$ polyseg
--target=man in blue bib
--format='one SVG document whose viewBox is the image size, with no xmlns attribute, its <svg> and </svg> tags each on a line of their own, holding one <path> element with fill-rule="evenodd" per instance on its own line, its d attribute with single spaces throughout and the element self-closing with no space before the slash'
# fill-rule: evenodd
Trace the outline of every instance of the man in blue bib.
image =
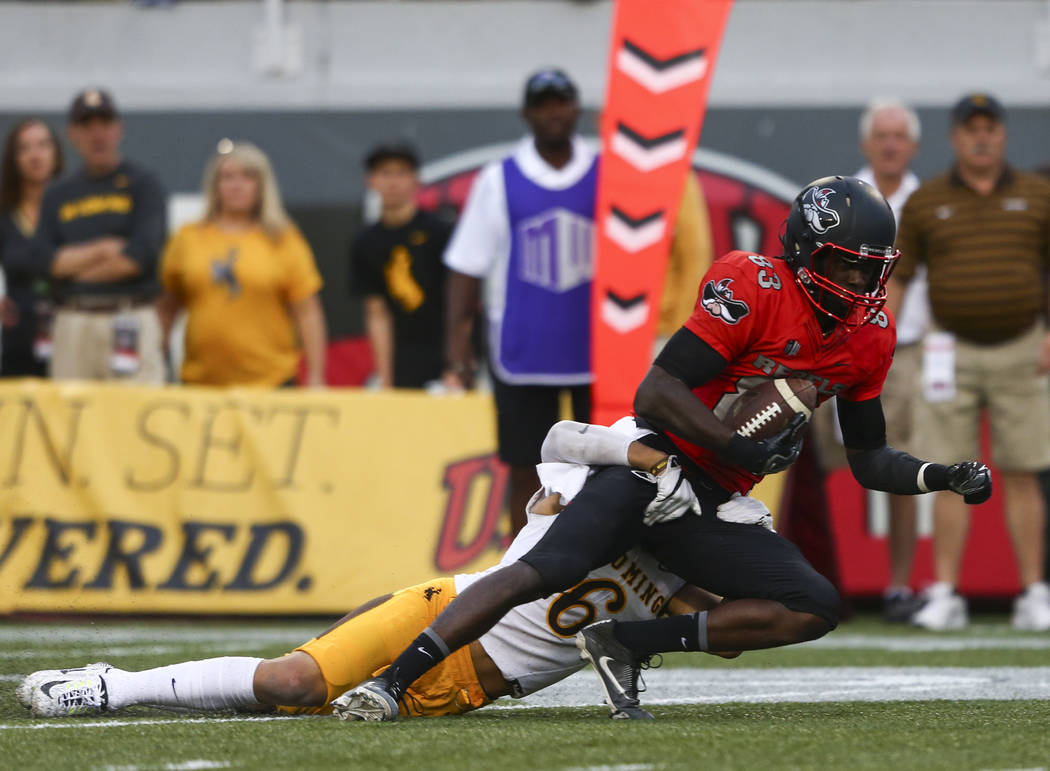
<svg viewBox="0 0 1050 771">
<path fill-rule="evenodd" d="M 563 71 L 548 68 L 535 73 L 526 81 L 522 114 L 531 131 L 508 157 L 485 166 L 476 179 L 443 260 L 450 269 L 446 384 L 452 387 L 471 387 L 474 374 L 470 337 L 473 316 L 483 291 L 490 365 L 497 408 L 499 456 L 510 468 L 510 508 L 514 533 L 522 527 L 529 497 L 538 485 L 535 468 L 546 432 L 559 418 L 559 398 L 564 389 L 571 395 L 574 420 L 588 423 L 590 412 L 590 293 L 594 269 L 593 234 L 598 161 L 596 151 L 575 135 L 580 113 L 577 87 Z"/>
</svg>

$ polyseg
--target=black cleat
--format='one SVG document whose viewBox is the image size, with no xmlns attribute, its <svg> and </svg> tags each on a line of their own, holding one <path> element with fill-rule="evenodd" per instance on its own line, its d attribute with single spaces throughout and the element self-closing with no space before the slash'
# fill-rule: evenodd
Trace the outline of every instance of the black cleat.
<svg viewBox="0 0 1050 771">
<path fill-rule="evenodd" d="M 654 720 L 653 716 L 639 705 L 638 685 L 642 663 L 630 650 L 616 639 L 613 633 L 616 621 L 606 620 L 589 625 L 576 635 L 576 642 L 581 658 L 590 662 L 600 679 L 613 719 L 633 719 Z"/>
</svg>

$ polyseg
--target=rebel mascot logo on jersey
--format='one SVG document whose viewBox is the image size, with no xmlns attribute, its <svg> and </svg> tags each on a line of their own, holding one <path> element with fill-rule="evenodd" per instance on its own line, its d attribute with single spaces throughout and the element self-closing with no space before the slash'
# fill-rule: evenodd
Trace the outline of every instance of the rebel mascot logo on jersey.
<svg viewBox="0 0 1050 771">
<path fill-rule="evenodd" d="M 716 283 L 710 279 L 703 288 L 701 299 L 702 306 L 713 316 L 731 324 L 735 324 L 750 313 L 749 306 L 743 301 L 734 299 L 731 287 L 732 279 L 724 278 Z"/>
</svg>

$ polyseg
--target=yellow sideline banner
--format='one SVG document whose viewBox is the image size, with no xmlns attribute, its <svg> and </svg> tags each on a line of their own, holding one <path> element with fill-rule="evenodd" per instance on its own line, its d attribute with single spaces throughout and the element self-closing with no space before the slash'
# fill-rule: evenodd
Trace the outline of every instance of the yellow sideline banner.
<svg viewBox="0 0 1050 771">
<path fill-rule="evenodd" d="M 435 398 L 422 393 L 381 394 L 356 390 L 224 390 L 51 383 L 26 380 L 0 386 L 0 612 L 340 613 L 367 599 L 441 574 L 483 569 L 498 560 L 506 473 L 492 455 L 495 435 L 493 406 L 487 395 Z"/>
<path fill-rule="evenodd" d="M 431 397 L 421 392 L 376 393 L 359 390 L 219 390 L 183 387 L 150 387 L 24 380 L 0 384 L 0 612 L 78 612 L 232 614 L 339 614 L 369 599 L 436 576 L 483 569 L 496 562 L 505 543 L 506 516 L 502 513 L 508 472 L 494 457 L 495 417 L 490 396 Z M 778 480 L 763 498 L 778 495 Z"/>
</svg>

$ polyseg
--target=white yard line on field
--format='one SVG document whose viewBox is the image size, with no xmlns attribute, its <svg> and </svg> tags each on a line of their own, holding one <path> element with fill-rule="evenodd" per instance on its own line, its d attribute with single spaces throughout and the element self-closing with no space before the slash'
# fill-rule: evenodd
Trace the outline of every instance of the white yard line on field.
<svg viewBox="0 0 1050 771">
<path fill-rule="evenodd" d="M 238 717 L 205 717 L 201 718 L 133 719 L 123 720 L 102 718 L 87 720 L 75 720 L 68 722 L 30 722 L 0 723 L 0 730 L 53 729 L 76 728 L 114 728 L 132 726 L 148 726 L 174 724 L 203 723 L 205 724 L 238 722 L 251 723 L 281 721 L 302 719 L 291 716 L 272 716 Z"/>
<path fill-rule="evenodd" d="M 881 702 L 947 699 L 960 701 L 993 700 L 1050 699 L 1050 667 L 809 667 L 801 668 L 753 669 L 666 668 L 646 671 L 647 690 L 642 699 L 645 705 L 749 703 Z M 173 724 L 278 721 L 299 719 L 285 716 L 215 717 L 126 719 L 98 717 L 79 720 L 47 721 L 17 720 L 0 724 L 0 730 L 139 727 Z M 503 700 L 485 709 L 523 709 L 527 708 L 593 706 L 602 703 L 602 694 L 595 674 L 585 670 L 523 701 Z"/>
</svg>

